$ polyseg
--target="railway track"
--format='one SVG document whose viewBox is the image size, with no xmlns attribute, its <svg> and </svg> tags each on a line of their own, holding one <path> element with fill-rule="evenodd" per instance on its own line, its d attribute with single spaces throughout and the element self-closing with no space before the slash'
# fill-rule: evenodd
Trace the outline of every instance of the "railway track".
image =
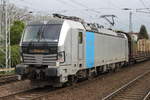
<svg viewBox="0 0 150 100">
<path fill-rule="evenodd" d="M 150 91 L 149 91 L 146 96 L 145 96 L 143 100 L 150 100 Z"/>
<path fill-rule="evenodd" d="M 150 100 L 150 91 L 149 93 L 150 87 L 150 70 L 137 77 L 135 79 L 124 85 L 120 88 L 108 95 L 101 100 Z"/>
<path fill-rule="evenodd" d="M 58 89 L 52 88 L 51 87 L 39 88 L 34 89 L 22 92 L 11 95 L 9 95 L 5 97 L 2 99 L 0 97 L 0 100 L 48 100 L 49 96 L 49 95 L 53 95 L 54 96 L 64 92 L 69 91 L 73 89 L 79 88 L 86 84 L 89 84 L 89 82 L 95 81 L 103 78 L 105 75 L 102 75 L 102 76 L 95 78 L 91 80 L 89 80 L 76 84 L 72 86 Z M 145 74 L 147 74 L 146 72 Z M 118 98 L 117 100 L 119 100 Z"/>
<path fill-rule="evenodd" d="M 26 91 L 24 91 L 14 94 L 10 95 L 0 98 L 0 100 L 35 100 L 33 99 L 37 100 L 35 98 L 41 97 L 42 96 L 54 90 L 52 89 L 54 88 L 49 87 L 45 87 L 43 88 L 35 88 L 34 90 L 34 88 L 30 90 Z"/>
<path fill-rule="evenodd" d="M 18 80 L 18 76 L 16 75 L 8 75 L 4 76 L 1 76 L 0 79 L 0 85 L 8 84 L 9 83 L 14 82 Z"/>
<path fill-rule="evenodd" d="M 113 76 L 111 75 L 115 73 L 108 73 L 110 74 L 105 74 L 95 78 L 91 80 L 89 80 L 76 84 L 73 86 L 57 89 L 53 89 L 48 87 L 46 88 L 42 88 L 32 87 L 32 86 L 29 81 L 20 83 L 19 81 L 19 85 L 17 82 L 17 85 L 15 84 L 10 86 L 6 86 L 8 87 L 12 87 L 13 86 L 12 91 L 8 91 L 11 93 L 6 92 L 9 94 L 5 95 L 1 95 L 0 98 L 0 100 L 50 100 L 48 99 L 53 100 L 61 100 L 62 98 L 61 97 L 65 98 L 64 96 L 66 96 L 66 98 L 73 98 L 74 97 L 69 97 L 71 92 L 71 95 L 73 91 L 77 91 L 79 88 L 80 90 L 86 87 L 83 86 L 86 86 L 90 84 L 93 84 L 93 82 L 97 82 L 96 83 L 100 80 L 102 80 L 106 78 L 106 77 Z M 145 67 L 149 65 L 143 65 L 144 64 L 140 65 L 143 66 L 143 67 L 140 67 L 140 66 L 136 68 L 136 69 L 139 68 L 140 72 L 141 71 L 140 73 L 144 73 L 145 71 L 150 70 L 149 67 Z M 24 88 L 18 89 L 16 91 L 16 87 L 15 89 L 14 85 L 17 87 L 17 86 L 21 87 L 25 86 Z M 122 70 L 120 70 L 120 73 L 125 72 Z M 73 100 L 71 99 L 63 99 L 64 100 Z M 127 70 L 130 68 L 128 67 L 129 68 L 124 68 Z M 60 96 L 60 99 L 58 95 L 58 93 Z M 91 99 L 86 99 L 89 100 L 93 100 Z M 119 73 L 117 76 L 120 75 Z M 125 81 L 123 84 L 126 83 Z M 134 67 L 131 68 L 134 69 Z M 81 95 L 83 93 L 82 91 Z M 84 98 L 80 99 L 82 100 Z M 101 100 L 101 98 L 98 99 Z M 137 75 L 134 77 L 135 78 Z M 8 90 L 7 88 L 5 89 Z M 79 96 L 78 94 L 77 97 Z M 117 74 L 116 72 L 115 74 Z M 1 87 L 0 89 L 1 91 Z M 119 98 L 118 100 L 120 100 Z M 134 71 L 135 73 L 135 70 Z M 148 73 L 147 74 L 148 76 Z M 116 77 L 115 78 L 116 80 Z M 15 91 L 15 94 L 14 92 Z"/>
<path fill-rule="evenodd" d="M 11 99 L 9 100 L 14 100 L 16 99 L 12 99 L 12 95 L 13 96 L 17 94 L 24 93 L 26 91 L 32 90 L 38 88 L 37 86 L 33 86 L 30 81 L 31 80 L 22 80 L 20 81 L 13 82 L 3 85 L 1 85 L 0 88 L 1 92 L 0 93 L 0 100 L 7 100 L 6 97 L 11 97 Z"/>
<path fill-rule="evenodd" d="M 95 81 L 103 78 L 105 75 L 102 75 L 96 78 L 94 78 L 90 80 L 88 80 L 81 82 L 78 83 L 68 87 L 58 88 L 48 87 L 40 88 L 36 87 L 38 88 L 33 88 L 29 90 L 25 91 L 21 91 L 17 93 L 1 97 L 0 96 L 0 100 L 48 100 L 49 95 L 56 95 L 64 92 L 69 91 L 73 89 L 80 88 L 81 85 L 81 87 L 85 85 L 85 84 L 89 84 L 89 82 Z"/>
</svg>

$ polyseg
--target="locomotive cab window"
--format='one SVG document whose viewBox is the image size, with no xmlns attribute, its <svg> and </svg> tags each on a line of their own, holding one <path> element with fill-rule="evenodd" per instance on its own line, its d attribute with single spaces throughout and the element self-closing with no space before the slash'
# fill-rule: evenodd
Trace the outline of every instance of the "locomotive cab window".
<svg viewBox="0 0 150 100">
<path fill-rule="evenodd" d="M 78 37 L 79 44 L 82 44 L 83 42 L 83 33 L 81 32 L 79 32 Z"/>
</svg>

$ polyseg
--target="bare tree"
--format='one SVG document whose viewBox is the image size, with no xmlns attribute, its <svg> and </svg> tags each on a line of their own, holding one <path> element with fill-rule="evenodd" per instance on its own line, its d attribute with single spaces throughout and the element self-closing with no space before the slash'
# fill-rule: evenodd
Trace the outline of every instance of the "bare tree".
<svg viewBox="0 0 150 100">
<path fill-rule="evenodd" d="M 32 18 L 32 14 L 27 10 L 29 9 L 24 8 L 24 9 L 16 7 L 14 4 L 9 4 L 8 7 L 8 16 L 10 17 L 11 21 L 16 20 L 27 21 L 31 19 Z"/>
<path fill-rule="evenodd" d="M 20 8 L 14 5 L 15 4 L 10 4 L 10 2 L 7 6 L 7 10 L 9 19 L 10 19 L 11 23 L 16 20 L 24 21 L 28 21 L 31 20 L 32 16 L 33 18 L 32 14 L 27 10 L 29 9 L 24 8 Z M 2 5 L 0 5 L 0 12 L 2 12 Z M 0 16 L 0 20 L 1 18 L 3 16 Z"/>
</svg>

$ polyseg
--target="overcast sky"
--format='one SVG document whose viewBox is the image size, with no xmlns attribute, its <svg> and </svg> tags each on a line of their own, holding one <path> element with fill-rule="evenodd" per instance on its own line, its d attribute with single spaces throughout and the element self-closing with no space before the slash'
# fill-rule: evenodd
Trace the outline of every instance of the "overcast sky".
<svg viewBox="0 0 150 100">
<path fill-rule="evenodd" d="M 141 24 L 146 25 L 147 29 L 149 32 L 150 34 L 150 13 L 150 9 L 143 10 L 146 12 L 149 12 L 149 13 L 142 13 L 136 12 L 135 8 L 136 9 L 146 8 L 150 8 L 150 0 L 10 0 L 10 2 L 14 3 L 18 6 L 23 8 L 27 8 L 32 11 L 36 13 L 41 13 L 48 14 L 55 13 L 59 13 L 63 14 L 68 15 L 78 16 L 84 19 L 88 22 L 95 22 L 101 24 L 102 24 L 108 27 L 110 25 L 104 19 L 100 18 L 100 16 L 106 14 L 106 15 L 113 14 L 117 16 L 117 17 L 115 20 L 116 24 L 114 28 L 113 26 L 114 29 L 118 29 L 126 31 L 126 32 L 129 31 L 129 11 L 122 10 L 122 8 L 130 8 L 134 10 L 132 10 L 133 16 L 133 21 L 132 19 L 133 27 L 133 31 L 138 32 L 140 28 Z"/>
</svg>

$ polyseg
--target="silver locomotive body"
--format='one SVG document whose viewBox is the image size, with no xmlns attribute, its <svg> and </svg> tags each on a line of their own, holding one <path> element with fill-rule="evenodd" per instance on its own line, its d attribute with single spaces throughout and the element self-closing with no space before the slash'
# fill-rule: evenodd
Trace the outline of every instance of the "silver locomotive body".
<svg viewBox="0 0 150 100">
<path fill-rule="evenodd" d="M 17 65 L 16 70 L 17 74 L 23 77 L 27 77 L 33 80 L 38 80 L 41 82 L 46 82 L 50 85 L 58 85 L 81 78 L 90 76 L 93 74 L 95 74 L 108 71 L 113 69 L 128 62 L 128 40 L 126 35 L 102 28 L 97 28 L 94 31 L 91 26 L 87 24 L 83 24 L 80 22 L 55 18 L 46 22 L 30 23 L 27 27 L 24 33 L 20 44 L 21 48 L 22 60 L 22 64 Z"/>
</svg>

